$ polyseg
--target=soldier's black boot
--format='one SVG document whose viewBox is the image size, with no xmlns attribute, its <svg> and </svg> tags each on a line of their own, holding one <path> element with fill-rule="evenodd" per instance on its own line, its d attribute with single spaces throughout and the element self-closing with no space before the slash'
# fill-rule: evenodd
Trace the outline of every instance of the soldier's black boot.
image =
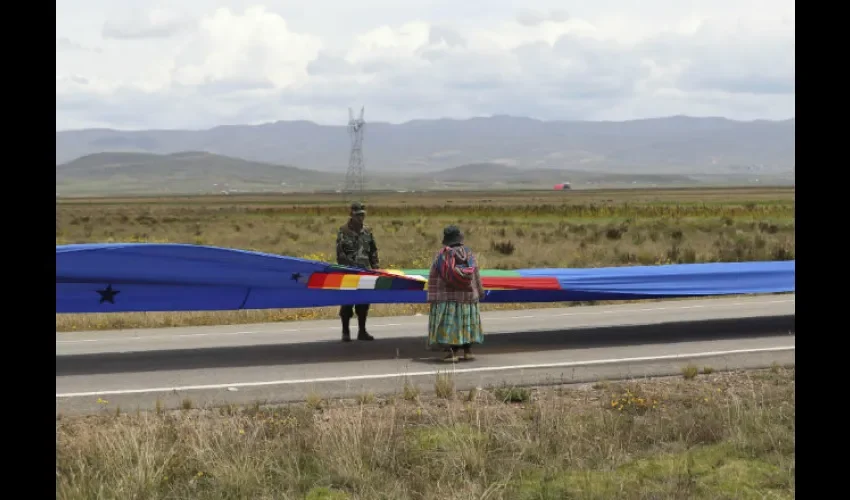
<svg viewBox="0 0 850 500">
<path fill-rule="evenodd" d="M 350 317 L 342 317 L 342 342 L 351 342 L 350 331 Z"/>
<path fill-rule="evenodd" d="M 369 334 L 366 330 L 366 321 L 367 317 L 366 313 L 361 313 L 363 314 L 358 315 L 358 333 L 357 340 L 371 341 L 375 338 Z"/>
</svg>

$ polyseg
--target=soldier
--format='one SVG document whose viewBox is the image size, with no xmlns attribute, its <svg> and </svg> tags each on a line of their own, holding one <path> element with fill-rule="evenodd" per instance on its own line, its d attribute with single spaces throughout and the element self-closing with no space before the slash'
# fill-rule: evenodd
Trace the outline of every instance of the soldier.
<svg viewBox="0 0 850 500">
<path fill-rule="evenodd" d="M 339 228 L 336 241 L 337 263 L 341 265 L 372 269 L 376 269 L 379 265 L 378 251 L 371 229 L 364 225 L 365 207 L 360 202 L 356 202 L 351 205 L 351 216 L 348 222 Z M 370 341 L 375 339 L 366 330 L 366 321 L 370 304 L 342 305 L 339 312 L 342 322 L 342 341 L 347 342 L 351 341 L 349 328 L 350 320 L 356 311 L 358 319 L 358 332 L 357 339 Z"/>
</svg>

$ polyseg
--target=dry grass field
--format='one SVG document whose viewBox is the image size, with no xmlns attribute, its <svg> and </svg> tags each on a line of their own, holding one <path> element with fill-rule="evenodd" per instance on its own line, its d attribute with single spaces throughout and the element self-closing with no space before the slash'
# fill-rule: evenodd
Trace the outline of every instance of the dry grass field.
<svg viewBox="0 0 850 500">
<path fill-rule="evenodd" d="M 305 403 L 278 407 L 192 409 L 189 401 L 183 410 L 147 414 L 127 413 L 105 401 L 100 416 L 57 418 L 56 498 L 69 500 L 94 498 L 335 500 L 480 499 L 542 500 L 549 499 L 795 499 L 795 367 L 789 366 L 751 372 L 712 373 L 707 367 L 684 367 L 681 377 L 575 387 L 520 388 L 507 386 L 460 393 L 454 389 L 450 375 L 435 379 L 434 395 L 426 397 L 405 386 L 388 399 L 365 394 L 353 401 L 327 401 L 316 395 Z"/>
<path fill-rule="evenodd" d="M 367 223 L 374 229 L 384 268 L 425 268 L 438 246 L 443 226 L 452 223 L 460 225 L 484 267 L 501 269 L 540 267 L 580 267 L 725 261 L 780 260 L 793 259 L 795 246 L 794 188 L 722 188 L 714 189 L 624 190 L 578 190 L 570 192 L 491 192 L 378 193 L 366 195 Z M 247 249 L 329 261 L 333 260 L 336 229 L 346 221 L 348 205 L 341 195 L 325 194 L 270 195 L 143 198 L 65 199 L 57 200 L 56 243 L 141 241 L 190 243 Z M 96 315 L 56 315 L 56 331 L 279 321 L 335 317 L 336 308 L 303 309 L 204 313 L 163 313 Z M 407 314 L 425 311 L 422 305 L 376 305 L 372 316 Z M 483 309 L 533 307 L 529 305 L 484 305 Z"/>
</svg>

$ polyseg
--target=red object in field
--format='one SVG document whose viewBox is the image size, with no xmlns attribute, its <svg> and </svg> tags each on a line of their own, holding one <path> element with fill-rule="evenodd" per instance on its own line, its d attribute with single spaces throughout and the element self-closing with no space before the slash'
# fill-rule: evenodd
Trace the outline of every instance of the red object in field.
<svg viewBox="0 0 850 500">
<path fill-rule="evenodd" d="M 560 183 L 562 184 L 557 184 L 552 188 L 555 190 L 568 190 L 571 188 L 569 183 Z"/>
</svg>

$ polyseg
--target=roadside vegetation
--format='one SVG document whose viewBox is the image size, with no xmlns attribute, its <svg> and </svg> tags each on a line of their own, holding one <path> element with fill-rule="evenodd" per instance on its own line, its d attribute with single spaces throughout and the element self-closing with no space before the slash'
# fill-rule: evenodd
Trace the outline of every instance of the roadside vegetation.
<svg viewBox="0 0 850 500">
<path fill-rule="evenodd" d="M 388 397 L 369 394 L 351 400 L 329 401 L 317 394 L 304 404 L 194 409 L 190 401 L 182 410 L 129 413 L 101 399 L 102 415 L 57 418 L 56 498 L 70 500 L 95 498 L 206 499 L 454 499 L 475 498 L 525 500 L 576 498 L 589 499 L 793 499 L 795 495 L 795 366 L 745 372 L 715 372 L 709 367 L 685 367 L 679 377 L 561 387 L 532 388 L 505 386 L 457 392 L 449 375 L 438 377 L 428 395 L 406 385 Z"/>
</svg>

